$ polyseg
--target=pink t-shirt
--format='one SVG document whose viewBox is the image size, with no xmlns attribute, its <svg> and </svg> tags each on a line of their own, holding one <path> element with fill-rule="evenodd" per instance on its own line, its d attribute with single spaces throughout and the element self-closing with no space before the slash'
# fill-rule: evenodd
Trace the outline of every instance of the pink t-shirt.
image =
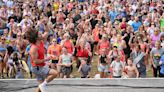
<svg viewBox="0 0 164 92">
<path fill-rule="evenodd" d="M 155 36 L 153 33 L 151 36 L 151 42 L 152 40 L 151 44 L 151 48 L 154 47 L 155 47 L 155 45 L 156 41 L 160 40 L 160 35 Z"/>
<path fill-rule="evenodd" d="M 71 10 L 73 8 L 73 4 L 72 3 L 68 3 L 67 6 L 68 10 Z"/>
</svg>

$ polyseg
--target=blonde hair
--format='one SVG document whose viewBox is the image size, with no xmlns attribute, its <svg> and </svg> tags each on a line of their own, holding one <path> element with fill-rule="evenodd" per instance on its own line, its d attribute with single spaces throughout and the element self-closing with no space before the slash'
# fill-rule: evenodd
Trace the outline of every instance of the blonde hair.
<svg viewBox="0 0 164 92">
<path fill-rule="evenodd" d="M 67 32 L 66 34 L 65 32 L 64 37 L 70 37 L 70 36 Z"/>
</svg>

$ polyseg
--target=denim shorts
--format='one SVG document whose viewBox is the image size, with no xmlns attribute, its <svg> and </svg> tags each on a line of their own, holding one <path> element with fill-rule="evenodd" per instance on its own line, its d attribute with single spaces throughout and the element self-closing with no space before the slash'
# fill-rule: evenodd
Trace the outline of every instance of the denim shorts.
<svg viewBox="0 0 164 92">
<path fill-rule="evenodd" d="M 51 63 L 57 64 L 58 62 L 58 60 L 51 60 Z"/>
<path fill-rule="evenodd" d="M 40 66 L 35 66 L 37 67 L 32 67 L 32 72 L 35 74 L 38 81 L 44 81 L 48 75 L 50 70 L 51 69 L 47 66 L 42 66 L 44 67 Z"/>
<path fill-rule="evenodd" d="M 64 75 L 68 75 L 72 72 L 72 68 L 70 67 L 66 67 L 62 66 L 60 70 L 60 72 L 64 74 Z"/>
<path fill-rule="evenodd" d="M 108 65 L 102 65 L 101 63 L 99 67 L 98 65 L 98 71 L 101 72 L 108 72 L 109 70 L 108 69 Z"/>
</svg>

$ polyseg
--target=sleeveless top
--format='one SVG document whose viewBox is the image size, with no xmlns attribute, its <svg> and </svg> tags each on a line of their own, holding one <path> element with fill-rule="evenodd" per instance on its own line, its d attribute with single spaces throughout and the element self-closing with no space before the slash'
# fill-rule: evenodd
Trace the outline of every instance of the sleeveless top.
<svg viewBox="0 0 164 92">
<path fill-rule="evenodd" d="M 120 29 L 126 29 L 126 23 L 121 23 L 120 27 L 122 28 Z"/>
<path fill-rule="evenodd" d="M 103 64 L 107 64 L 105 59 L 107 58 L 106 55 L 104 56 L 101 55 L 100 59 L 100 63 Z"/>
<path fill-rule="evenodd" d="M 54 18 L 51 17 L 51 21 L 53 25 L 54 24 L 56 23 L 56 17 Z"/>
<path fill-rule="evenodd" d="M 103 49 L 106 49 L 110 47 L 109 42 L 110 41 L 105 41 L 107 42 L 101 42 L 99 46 L 99 53 L 101 54 Z M 105 52 L 108 53 L 108 51 Z"/>
<path fill-rule="evenodd" d="M 87 50 L 82 48 L 79 46 L 77 49 L 77 56 L 80 57 L 84 57 L 88 58 L 89 54 Z"/>
<path fill-rule="evenodd" d="M 69 39 L 68 41 L 64 42 L 63 46 L 64 44 L 64 47 L 66 47 L 69 54 L 72 54 L 73 52 L 73 48 Z"/>
<path fill-rule="evenodd" d="M 71 54 L 66 54 L 68 55 L 62 54 L 64 55 L 61 55 L 62 60 L 62 64 L 68 64 L 66 65 L 71 64 L 71 59 L 72 61 L 71 56 Z"/>
<path fill-rule="evenodd" d="M 31 45 L 31 48 L 32 46 L 36 46 L 38 48 L 38 52 L 37 53 L 38 53 L 38 58 L 37 59 L 44 59 L 44 43 L 43 42 L 40 42 L 40 44 L 39 45 L 34 45 L 34 44 Z M 31 63 L 33 67 L 36 67 L 36 66 L 45 66 L 45 63 L 44 62 L 39 64 L 35 64 L 33 60 L 32 57 L 31 57 Z M 31 56 L 31 55 L 30 55 Z"/>
</svg>

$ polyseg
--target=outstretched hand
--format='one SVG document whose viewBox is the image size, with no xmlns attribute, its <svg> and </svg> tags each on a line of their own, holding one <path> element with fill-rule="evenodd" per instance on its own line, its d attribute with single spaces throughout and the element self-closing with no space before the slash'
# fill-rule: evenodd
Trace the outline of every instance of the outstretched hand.
<svg viewBox="0 0 164 92">
<path fill-rule="evenodd" d="M 48 61 L 52 59 L 52 56 L 50 56 L 46 58 L 45 61 Z"/>
</svg>

